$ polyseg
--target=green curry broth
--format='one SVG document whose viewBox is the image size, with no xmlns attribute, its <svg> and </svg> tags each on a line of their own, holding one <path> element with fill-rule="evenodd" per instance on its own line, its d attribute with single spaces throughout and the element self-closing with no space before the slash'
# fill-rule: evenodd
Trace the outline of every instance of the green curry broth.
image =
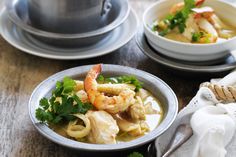
<svg viewBox="0 0 236 157">
<path fill-rule="evenodd" d="M 143 99 L 144 105 L 150 103 L 152 104 L 153 109 L 154 109 L 158 112 L 155 114 L 146 114 L 146 119 L 145 121 L 149 127 L 150 131 L 145 133 L 146 134 L 153 130 L 159 125 L 162 120 L 164 112 L 161 104 L 159 100 L 155 98 L 152 94 L 149 93 L 147 97 L 144 101 Z M 62 123 L 58 124 L 49 124 L 49 127 L 54 131 L 60 135 L 67 138 L 75 140 L 75 139 L 67 135 L 66 131 L 67 129 L 68 123 Z M 127 142 L 138 138 L 144 135 L 136 136 L 132 136 L 125 132 L 120 131 L 117 135 L 116 139 L 117 141 L 117 143 Z M 76 139 L 77 141 L 82 142 L 91 143 L 86 139 L 88 138 L 82 138 L 80 139 Z"/>
</svg>

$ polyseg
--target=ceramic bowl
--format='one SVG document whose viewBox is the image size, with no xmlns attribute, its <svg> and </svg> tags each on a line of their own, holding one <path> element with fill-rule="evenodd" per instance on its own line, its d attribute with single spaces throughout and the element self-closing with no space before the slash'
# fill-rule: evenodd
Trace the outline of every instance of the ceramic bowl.
<svg viewBox="0 0 236 157">
<path fill-rule="evenodd" d="M 185 43 L 172 40 L 163 37 L 152 31 L 151 28 L 152 25 L 155 20 L 159 20 L 167 15 L 169 10 L 173 4 L 184 1 L 182 0 L 168 0 L 164 1 L 160 1 L 154 4 L 147 9 L 143 15 L 143 19 L 144 31 L 150 45 L 159 52 L 169 57 L 181 60 L 199 62 L 204 61 L 208 61 L 217 60 L 228 55 L 229 51 L 236 49 L 236 37 L 230 39 L 222 42 L 209 44 L 199 44 Z M 236 7 L 231 4 L 218 0 L 206 0 L 204 4 L 206 6 L 210 6 L 214 9 L 216 14 L 222 19 L 231 25 L 236 27 L 236 19 L 231 17 L 236 17 Z M 160 51 L 160 48 L 165 49 L 165 52 Z"/>
<path fill-rule="evenodd" d="M 130 6 L 128 2 L 128 0 L 112 0 L 110 1 L 112 6 L 111 10 L 109 12 L 106 16 L 107 23 L 105 26 L 95 30 L 87 32 L 79 33 L 59 33 L 51 32 L 39 29 L 33 26 L 32 27 L 32 22 L 30 21 L 27 1 L 25 0 L 9 0 L 11 1 L 6 1 L 6 6 L 8 15 L 11 20 L 20 28 L 31 35 L 35 38 L 49 44 L 49 45 L 53 45 L 65 47 L 81 47 L 91 45 L 97 43 L 97 42 L 102 40 L 109 36 L 109 35 L 114 29 L 118 27 L 128 18 L 130 11 Z"/>
<path fill-rule="evenodd" d="M 38 85 L 33 92 L 29 101 L 28 107 L 29 113 L 31 119 L 33 124 L 40 133 L 47 138 L 58 144 L 71 148 L 80 150 L 91 151 L 105 151 L 120 150 L 127 149 L 140 146 L 152 141 L 159 136 L 168 129 L 175 119 L 177 114 L 178 108 L 178 101 L 175 94 L 171 88 L 163 81 L 157 77 L 153 75 L 143 71 L 136 69 L 128 67 L 116 65 L 102 65 L 103 70 L 102 71 L 103 75 L 107 76 L 130 75 L 134 75 L 138 79 L 144 83 L 144 88 L 148 89 L 160 102 L 164 110 L 164 115 L 162 120 L 160 124 L 154 130 L 143 136 L 132 141 L 115 144 L 91 144 L 79 142 L 66 138 L 58 134 L 52 130 L 45 124 L 41 123 L 36 119 L 35 115 L 35 111 L 39 105 L 39 100 L 44 97 L 50 96 L 51 92 L 55 87 L 56 81 L 62 81 L 65 76 L 78 79 L 84 79 L 88 71 L 92 66 L 90 65 L 88 66 L 83 66 L 70 69 L 57 73 L 53 75 Z"/>
</svg>

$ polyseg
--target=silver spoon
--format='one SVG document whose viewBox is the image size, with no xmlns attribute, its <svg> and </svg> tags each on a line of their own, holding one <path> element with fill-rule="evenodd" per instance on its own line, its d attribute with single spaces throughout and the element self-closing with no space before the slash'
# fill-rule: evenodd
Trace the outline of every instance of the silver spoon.
<svg viewBox="0 0 236 157">
<path fill-rule="evenodd" d="M 181 124 L 176 130 L 176 131 L 169 145 L 167 151 L 161 156 L 164 157 L 168 157 L 177 149 L 184 143 L 193 135 L 193 131 L 191 127 L 190 126 L 190 125 L 185 124 Z"/>
<path fill-rule="evenodd" d="M 175 132 L 175 134 L 174 134 L 170 143 L 167 148 L 167 149 L 163 155 L 161 156 L 164 157 L 168 157 L 177 149 L 184 143 L 193 135 L 193 131 L 191 127 L 189 126 L 191 125 L 186 124 L 183 124 L 179 125 Z M 155 143 L 154 143 L 150 145 L 148 149 L 148 155 L 149 157 L 153 157 L 156 156 L 156 152 Z"/>
</svg>

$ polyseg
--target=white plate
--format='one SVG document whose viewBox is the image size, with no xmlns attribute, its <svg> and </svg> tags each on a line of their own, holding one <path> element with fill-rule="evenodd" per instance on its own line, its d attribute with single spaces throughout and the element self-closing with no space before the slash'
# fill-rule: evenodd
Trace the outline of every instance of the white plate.
<svg viewBox="0 0 236 157">
<path fill-rule="evenodd" d="M 12 23 L 7 14 L 5 8 L 1 11 L 0 18 L 0 33 L 5 40 L 13 46 L 29 54 L 41 57 L 53 59 L 66 60 L 84 59 L 96 57 L 104 55 L 112 52 L 118 49 L 123 46 L 131 40 L 136 33 L 138 26 L 138 19 L 134 11 L 131 11 L 129 16 L 127 20 L 119 27 L 114 30 L 108 37 L 96 44 L 87 47 L 79 48 L 64 48 L 48 45 L 42 42 L 35 39 Z"/>
</svg>

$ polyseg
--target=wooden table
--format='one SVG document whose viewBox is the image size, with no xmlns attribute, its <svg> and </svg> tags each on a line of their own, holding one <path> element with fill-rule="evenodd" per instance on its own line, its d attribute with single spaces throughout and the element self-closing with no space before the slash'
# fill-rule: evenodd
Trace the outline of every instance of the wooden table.
<svg viewBox="0 0 236 157">
<path fill-rule="evenodd" d="M 39 134 L 33 126 L 28 115 L 28 111 L 27 107 L 29 98 L 34 88 L 42 81 L 51 75 L 62 70 L 82 65 L 99 63 L 116 64 L 132 67 L 146 71 L 159 77 L 171 86 L 177 95 L 179 100 L 180 107 L 185 106 L 195 94 L 201 81 L 209 79 L 200 76 L 193 78 L 185 78 L 166 71 L 159 65 L 144 55 L 139 49 L 134 39 L 125 46 L 114 52 L 108 55 L 87 60 L 67 61 L 50 60 L 26 54 L 9 45 L 3 38 L 0 38 L 0 122 L 0 157 L 69 157 L 80 156 L 85 157 L 86 155 L 71 150 L 58 145 L 48 140 Z M 130 0 L 132 6 L 139 16 L 141 20 L 142 12 L 155 0 Z M 143 151 L 146 148 L 142 148 Z"/>
</svg>

